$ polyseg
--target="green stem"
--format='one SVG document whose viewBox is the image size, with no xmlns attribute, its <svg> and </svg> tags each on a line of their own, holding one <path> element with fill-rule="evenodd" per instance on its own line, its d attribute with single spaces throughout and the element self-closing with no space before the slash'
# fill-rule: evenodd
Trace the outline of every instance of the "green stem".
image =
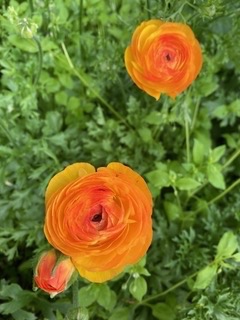
<svg viewBox="0 0 240 320">
<path fill-rule="evenodd" d="M 159 298 L 173 291 L 184 284 L 185 283 L 190 279 L 197 275 L 198 272 L 196 272 L 194 273 L 180 281 L 171 287 L 164 291 L 160 293 L 154 295 L 148 298 L 147 298 L 139 303 L 138 303 L 136 307 L 139 307 L 137 306 L 142 305 L 148 303 L 148 302 Z"/>
<path fill-rule="evenodd" d="M 83 27 L 82 21 L 83 13 L 83 0 L 80 0 L 79 5 L 79 43 L 80 57 L 82 61 L 82 36 L 81 38 Z"/>
<path fill-rule="evenodd" d="M 222 169 L 224 169 L 230 165 L 240 154 L 240 149 L 238 150 L 236 150 L 228 160 L 223 166 Z"/>
<path fill-rule="evenodd" d="M 222 198 L 234 188 L 239 184 L 240 184 L 240 178 L 238 179 L 234 182 L 226 189 L 220 194 L 208 202 L 208 205 L 212 204 L 217 201 L 221 199 Z"/>
<path fill-rule="evenodd" d="M 124 118 L 107 102 L 97 91 L 97 90 L 92 87 L 85 78 L 85 77 L 76 70 L 71 60 L 64 43 L 63 42 L 61 43 L 64 54 L 67 60 L 70 67 L 70 68 L 73 72 L 88 89 L 101 101 L 103 105 L 105 105 L 112 114 L 113 114 L 130 129 L 132 129 Z"/>
<path fill-rule="evenodd" d="M 32 2 L 32 0 L 28 0 L 29 6 L 31 13 L 32 16 L 34 12 L 33 0 Z"/>
<path fill-rule="evenodd" d="M 34 82 L 35 87 L 38 83 L 41 73 L 42 69 L 43 55 L 41 44 L 37 37 L 34 36 L 33 39 L 35 42 L 38 48 L 38 63 L 39 61 L 38 69 Z"/>
<path fill-rule="evenodd" d="M 187 163 L 191 162 L 190 161 L 190 150 L 189 135 L 189 125 L 188 120 L 186 115 L 184 118 L 185 125 L 185 129 L 186 145 L 186 151 Z"/>
<path fill-rule="evenodd" d="M 198 113 L 200 103 L 200 99 L 198 99 L 196 103 L 196 104 L 193 116 L 191 127 L 191 131 L 193 130 L 195 125 Z"/>
<path fill-rule="evenodd" d="M 150 1 L 148 0 L 146 0 L 147 11 L 148 15 L 148 19 L 150 20 L 151 18 L 151 10 Z"/>
<path fill-rule="evenodd" d="M 207 205 L 207 207 L 212 204 L 218 201 L 222 198 L 234 188 L 239 184 L 240 184 L 240 178 L 239 178 L 226 189 L 221 193 L 217 196 L 208 202 L 207 202 L 206 206 L 204 206 L 198 209 L 194 212 L 195 214 L 199 212 L 205 208 Z"/>
<path fill-rule="evenodd" d="M 72 301 L 73 309 L 78 308 L 79 306 L 79 299 L 78 284 L 78 280 L 76 280 L 72 285 Z"/>
</svg>

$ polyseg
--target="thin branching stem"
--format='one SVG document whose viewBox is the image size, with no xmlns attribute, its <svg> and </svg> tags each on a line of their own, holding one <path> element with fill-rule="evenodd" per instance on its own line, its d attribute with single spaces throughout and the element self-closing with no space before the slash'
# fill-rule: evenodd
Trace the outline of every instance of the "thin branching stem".
<svg viewBox="0 0 240 320">
<path fill-rule="evenodd" d="M 86 87 L 98 98 L 105 107 L 107 107 L 110 112 L 115 115 L 117 119 L 118 119 L 122 122 L 130 129 L 132 129 L 125 119 L 103 98 L 94 87 L 90 85 L 83 74 L 82 74 L 76 70 L 73 64 L 66 48 L 65 44 L 62 41 L 61 45 L 65 56 L 67 60 L 70 67 L 70 68 L 73 72 Z"/>
<path fill-rule="evenodd" d="M 208 207 L 212 204 L 220 200 L 221 199 L 227 194 L 234 188 L 238 185 L 240 184 L 240 178 L 238 179 L 231 184 L 230 186 L 217 196 L 212 199 L 208 202 L 207 203 L 207 204 L 199 208 L 194 212 L 195 214 L 201 211 L 207 207 Z"/>
<path fill-rule="evenodd" d="M 147 304 L 151 301 L 157 299 L 158 299 L 163 296 L 164 296 L 173 291 L 184 284 L 190 279 L 196 276 L 198 272 L 195 272 L 177 283 L 171 287 L 164 291 L 157 294 L 151 296 L 143 300 L 136 305 L 136 307 Z"/>
<path fill-rule="evenodd" d="M 240 154 L 240 149 L 239 149 L 235 151 L 226 162 L 222 167 L 221 170 L 222 171 L 228 167 Z M 207 182 L 205 183 L 197 189 L 192 192 L 189 196 L 186 203 L 197 193 L 203 189 L 209 182 Z"/>
</svg>

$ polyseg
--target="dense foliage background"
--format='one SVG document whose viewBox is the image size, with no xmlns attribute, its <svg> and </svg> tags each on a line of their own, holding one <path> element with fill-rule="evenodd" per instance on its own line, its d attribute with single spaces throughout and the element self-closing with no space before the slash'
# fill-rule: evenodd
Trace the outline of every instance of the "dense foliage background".
<svg viewBox="0 0 240 320">
<path fill-rule="evenodd" d="M 233 0 L 159 0 L 137 1 L 117 0 L 79 0 L 15 1 L 1 0 L 1 24 L 0 65 L 1 75 L 0 108 L 0 268 L 1 272 L 0 295 L 0 319 L 32 320 L 37 319 L 61 320 L 70 319 L 148 320 L 152 319 L 169 320 L 238 320 L 240 311 L 240 280 L 238 244 L 240 221 L 240 92 L 240 2 Z M 51 176 L 68 164 L 79 161 L 89 162 L 95 166 L 103 166 L 112 161 L 118 161 L 130 166 L 145 177 L 154 196 L 154 239 L 146 258 L 137 265 L 130 267 L 118 279 L 99 285 L 80 279 L 80 310 L 71 311 L 71 289 L 53 299 L 41 291 L 32 292 L 33 257 L 47 246 L 42 230 L 44 217 L 44 191 Z M 125 70 L 123 56 L 135 27 L 142 21 L 151 18 L 188 23 L 201 43 L 204 57 L 204 65 L 199 77 L 186 91 L 174 100 L 164 95 L 157 102 L 135 86 Z"/>
</svg>

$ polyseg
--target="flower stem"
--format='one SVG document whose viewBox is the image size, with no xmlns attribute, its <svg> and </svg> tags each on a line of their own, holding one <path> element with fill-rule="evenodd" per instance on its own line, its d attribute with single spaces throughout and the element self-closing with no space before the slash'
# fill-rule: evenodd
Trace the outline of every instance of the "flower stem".
<svg viewBox="0 0 240 320">
<path fill-rule="evenodd" d="M 33 39 L 35 42 L 38 48 L 38 60 L 39 64 L 38 67 L 38 71 L 35 78 L 34 83 L 35 87 L 37 85 L 41 74 L 42 69 L 43 55 L 41 44 L 37 37 L 34 36 Z"/>
<path fill-rule="evenodd" d="M 196 121 L 198 113 L 200 103 L 200 99 L 198 99 L 196 103 L 196 105 L 194 111 L 193 117 L 191 125 L 191 131 L 193 131 Z"/>
<path fill-rule="evenodd" d="M 189 132 L 189 124 L 187 116 L 185 115 L 184 119 L 185 125 L 185 130 L 186 146 L 186 153 L 187 163 L 191 162 L 190 161 L 190 148 L 189 137 L 190 139 Z"/>
<path fill-rule="evenodd" d="M 113 114 L 130 129 L 132 129 L 125 119 L 103 98 L 97 91 L 97 90 L 90 85 L 83 74 L 80 74 L 75 68 L 73 64 L 66 48 L 65 44 L 62 41 L 61 45 L 65 56 L 67 60 L 70 67 L 70 68 L 73 72 L 86 87 L 101 101 L 103 105 L 107 107 L 109 111 Z"/>
<path fill-rule="evenodd" d="M 82 21 L 83 15 L 83 0 L 80 0 L 79 3 L 79 45 L 80 59 L 83 60 L 82 47 L 82 37 L 83 25 Z"/>
<path fill-rule="evenodd" d="M 78 285 L 78 280 L 76 280 L 72 285 L 72 301 L 73 309 L 78 308 L 79 306 L 79 300 Z"/>
<path fill-rule="evenodd" d="M 147 11 L 148 15 L 148 19 L 150 20 L 151 18 L 151 10 L 150 1 L 148 0 L 146 0 Z"/>
</svg>

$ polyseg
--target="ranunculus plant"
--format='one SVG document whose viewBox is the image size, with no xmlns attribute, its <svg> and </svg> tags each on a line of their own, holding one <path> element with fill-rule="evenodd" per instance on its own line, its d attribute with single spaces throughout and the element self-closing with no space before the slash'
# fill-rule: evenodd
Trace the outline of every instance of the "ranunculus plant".
<svg viewBox="0 0 240 320">
<path fill-rule="evenodd" d="M 70 259 L 70 258 L 60 255 L 53 249 L 48 251 L 43 252 L 39 258 L 38 262 L 35 269 L 34 276 L 34 280 L 36 287 L 37 287 L 48 293 L 53 297 L 67 289 L 75 272 L 75 268 Z"/>
<path fill-rule="evenodd" d="M 81 276 L 91 281 L 100 283 L 111 279 L 122 272 L 126 266 L 136 263 L 144 256 L 152 241 L 152 199 L 151 194 L 145 182 L 141 176 L 128 167 L 120 163 L 111 163 L 106 167 L 96 169 L 88 163 L 75 163 L 67 167 L 51 179 L 46 191 L 46 213 L 44 231 L 49 243 L 65 255 L 71 257 L 72 262 Z"/>
<path fill-rule="evenodd" d="M 142 22 L 136 29 L 133 34 L 131 43 L 127 48 L 125 52 L 125 64 L 128 72 L 135 84 L 144 91 L 158 100 L 162 93 L 174 98 L 188 87 L 195 79 L 199 73 L 202 66 L 202 57 L 201 48 L 190 27 L 182 23 L 166 22 L 154 19 Z"/>
</svg>

